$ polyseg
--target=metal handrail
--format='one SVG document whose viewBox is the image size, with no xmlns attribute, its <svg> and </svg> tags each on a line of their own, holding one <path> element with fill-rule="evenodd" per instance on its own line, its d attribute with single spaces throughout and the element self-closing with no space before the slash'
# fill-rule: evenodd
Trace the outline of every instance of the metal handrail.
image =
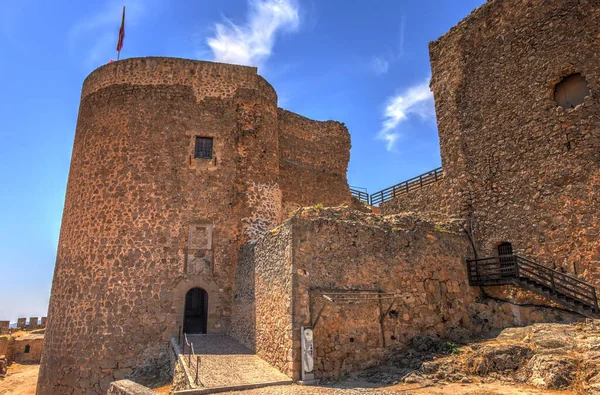
<svg viewBox="0 0 600 395">
<path fill-rule="evenodd" d="M 515 279 L 527 279 L 580 302 L 588 305 L 598 311 L 597 293 L 594 286 L 570 275 L 555 270 L 523 257 L 514 254 L 510 255 L 472 259 L 467 259 L 467 268 L 470 285 L 497 285 L 508 284 Z"/>
<path fill-rule="evenodd" d="M 196 364 L 195 369 L 195 377 L 194 381 L 196 385 L 204 386 L 201 380 L 199 375 L 199 371 L 201 364 L 201 359 L 200 355 L 196 355 L 195 352 L 193 342 L 188 341 L 187 333 L 183 332 L 182 352 L 184 359 L 183 359 L 185 363 L 185 347 L 187 343 L 188 349 L 192 352 L 188 352 L 187 356 L 188 356 L 187 364 L 188 366 L 188 370 L 191 370 L 192 366 L 192 356 L 194 356 Z M 180 326 L 179 331 L 178 344 L 182 339 L 181 335 L 182 331 Z"/>
<path fill-rule="evenodd" d="M 370 202 L 372 206 L 378 205 L 384 202 L 391 200 L 397 196 L 405 194 L 413 190 L 421 189 L 423 187 L 438 182 L 444 178 L 444 172 L 442 166 L 400 183 L 371 194 L 370 197 Z"/>
<path fill-rule="evenodd" d="M 356 188 L 358 187 L 350 187 L 351 196 L 355 197 L 360 201 L 369 204 L 370 202 L 370 198 L 368 193 L 366 189 L 364 191 L 359 189 Z"/>
</svg>

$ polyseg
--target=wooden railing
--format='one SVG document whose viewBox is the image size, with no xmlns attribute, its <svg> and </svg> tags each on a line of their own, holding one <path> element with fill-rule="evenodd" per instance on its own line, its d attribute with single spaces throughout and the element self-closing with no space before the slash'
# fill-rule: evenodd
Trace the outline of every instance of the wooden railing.
<svg viewBox="0 0 600 395">
<path fill-rule="evenodd" d="M 412 191 L 420 189 L 425 186 L 438 182 L 444 178 L 444 170 L 440 167 L 395 185 L 374 193 L 370 194 L 370 205 L 375 206 L 392 199 L 400 195 L 408 193 Z"/>
<path fill-rule="evenodd" d="M 517 255 L 504 255 L 506 256 L 479 258 L 479 259 L 467 260 L 467 265 L 469 284 L 476 286 L 514 284 L 515 280 L 531 282 L 548 290 L 580 302 L 591 307 L 597 312 L 598 305 L 595 287 L 574 277 L 547 267 L 533 261 Z"/>
<path fill-rule="evenodd" d="M 354 187 L 350 187 L 350 191 L 352 196 L 355 197 L 360 201 L 365 203 L 370 204 L 369 194 L 368 194 L 366 189 L 362 188 Z"/>
</svg>

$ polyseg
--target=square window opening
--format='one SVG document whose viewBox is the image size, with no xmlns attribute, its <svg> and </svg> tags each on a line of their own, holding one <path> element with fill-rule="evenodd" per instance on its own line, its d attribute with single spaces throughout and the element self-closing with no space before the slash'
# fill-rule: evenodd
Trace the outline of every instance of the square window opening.
<svg viewBox="0 0 600 395">
<path fill-rule="evenodd" d="M 212 152 L 213 148 L 213 138 L 209 137 L 196 137 L 194 157 L 202 159 L 213 159 L 213 154 Z"/>
</svg>

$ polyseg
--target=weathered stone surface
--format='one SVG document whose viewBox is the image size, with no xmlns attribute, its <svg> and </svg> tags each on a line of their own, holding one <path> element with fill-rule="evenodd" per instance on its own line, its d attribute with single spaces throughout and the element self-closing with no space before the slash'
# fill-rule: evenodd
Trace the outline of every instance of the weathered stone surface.
<svg viewBox="0 0 600 395">
<path fill-rule="evenodd" d="M 243 252 L 238 262 L 238 279 L 233 306 L 236 337 L 265 359 L 293 378 L 299 378 L 301 357 L 299 327 L 312 325 L 321 308 L 325 306 L 315 329 L 316 377 L 334 377 L 380 364 L 396 350 L 410 344 L 418 350 L 434 347 L 437 342 L 428 340 L 422 335 L 459 340 L 497 328 L 555 318 L 536 308 L 526 308 L 480 300 L 479 289 L 468 286 L 462 259 L 470 254 L 470 244 L 459 223 L 453 221 L 437 222 L 412 214 L 384 216 L 363 213 L 343 207 L 339 208 L 306 208 L 298 210 L 287 222 L 272 230 Z M 516 364 L 526 363 L 527 350 L 510 348 L 503 353 L 493 350 L 482 350 L 483 369 L 496 371 L 515 368 Z M 329 303 L 320 294 L 340 292 L 350 295 L 357 291 L 381 292 L 385 297 L 397 294 L 397 300 L 390 299 Z M 389 312 L 380 324 L 381 315 L 389 308 Z"/>
<path fill-rule="evenodd" d="M 337 122 L 315 122 L 278 109 L 276 91 L 251 67 L 169 58 L 134 58 L 106 64 L 89 75 L 83 86 L 51 297 L 45 351 L 40 372 L 38 393 L 97 393 L 106 389 L 112 380 L 154 372 L 168 362 L 168 341 L 183 326 L 185 295 L 193 286 L 203 288 L 208 294 L 207 331 L 223 333 L 239 330 L 231 326 L 234 280 L 238 250 L 282 222 L 285 201 L 301 206 L 321 201 L 339 204 L 350 200 L 345 174 L 348 160 L 349 136 L 347 129 Z M 213 137 L 213 159 L 195 159 L 194 154 L 195 137 Z M 291 189 L 305 188 L 303 194 L 295 195 Z M 323 149 L 328 153 L 319 161 Z"/>
<path fill-rule="evenodd" d="M 470 220 L 480 256 L 497 255 L 496 246 L 502 242 L 511 242 L 515 252 L 600 286 L 600 245 L 597 231 L 600 226 L 600 169 L 600 121 L 597 116 L 600 106 L 596 96 L 600 88 L 600 64 L 597 58 L 597 49 L 600 44 L 600 10 L 597 1 L 530 0 L 522 1 L 489 0 L 430 46 L 432 74 L 431 88 L 434 93 L 443 168 L 445 172 L 444 181 L 404 195 L 382 206 L 384 213 L 438 210 Z M 584 103 L 572 109 L 562 109 L 554 99 L 555 85 L 573 73 L 583 74 L 592 93 L 584 99 Z"/>
<path fill-rule="evenodd" d="M 600 374 L 600 365 L 597 360 L 600 354 L 597 350 L 600 339 L 600 333 L 597 322 L 590 320 L 584 323 L 566 324 L 537 324 L 527 327 L 506 329 L 495 339 L 462 347 L 454 354 L 424 363 L 415 374 L 408 378 L 408 382 L 460 382 L 464 377 L 469 382 L 483 381 L 488 382 L 496 381 L 524 383 L 544 389 L 584 389 L 586 393 L 597 393 Z"/>
<path fill-rule="evenodd" d="M 136 383 L 129 380 L 119 380 L 111 383 L 109 388 L 106 393 L 109 395 L 156 395 L 157 393 L 148 388 Z"/>
</svg>

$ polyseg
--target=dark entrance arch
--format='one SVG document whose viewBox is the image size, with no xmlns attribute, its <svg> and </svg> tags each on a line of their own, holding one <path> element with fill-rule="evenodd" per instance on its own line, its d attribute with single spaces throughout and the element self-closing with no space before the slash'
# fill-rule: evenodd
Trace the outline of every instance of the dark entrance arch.
<svg viewBox="0 0 600 395">
<path fill-rule="evenodd" d="M 207 333 L 208 298 L 207 292 L 201 288 L 192 288 L 187 293 L 185 298 L 184 321 L 184 325 L 183 332 L 190 334 L 196 334 Z"/>
</svg>

